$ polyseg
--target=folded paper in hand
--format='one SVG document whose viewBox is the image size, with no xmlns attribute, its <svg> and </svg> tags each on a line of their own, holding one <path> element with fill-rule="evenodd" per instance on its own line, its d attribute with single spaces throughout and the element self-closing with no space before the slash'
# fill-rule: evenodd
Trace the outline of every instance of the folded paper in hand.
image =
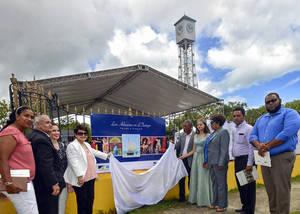
<svg viewBox="0 0 300 214">
<path fill-rule="evenodd" d="M 268 151 L 264 153 L 264 156 L 261 156 L 259 155 L 257 150 L 252 151 L 254 152 L 254 154 L 255 164 L 258 165 L 264 166 L 271 167 L 271 163 L 270 154 Z"/>
<path fill-rule="evenodd" d="M 255 166 L 253 166 L 252 169 L 253 170 L 249 172 L 245 170 L 242 170 L 236 173 L 236 175 L 238 179 L 240 186 L 242 186 L 247 184 L 253 182 L 259 178 L 258 175 L 257 170 Z"/>
</svg>

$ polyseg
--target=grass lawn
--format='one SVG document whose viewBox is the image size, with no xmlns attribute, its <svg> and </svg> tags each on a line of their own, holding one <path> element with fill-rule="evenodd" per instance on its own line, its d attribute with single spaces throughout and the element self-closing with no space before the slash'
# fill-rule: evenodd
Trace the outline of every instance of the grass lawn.
<svg viewBox="0 0 300 214">
<path fill-rule="evenodd" d="M 129 212 L 130 214 L 147 213 L 163 212 L 165 210 L 176 207 L 183 207 L 188 205 L 187 201 L 183 203 L 178 201 L 179 200 L 164 200 L 154 205 L 144 206 L 133 211 Z M 293 178 L 292 177 L 292 182 L 300 182 L 300 177 L 299 175 Z M 234 189 L 229 191 L 229 194 L 233 193 L 237 193 L 239 191 L 236 189 Z M 265 186 L 262 184 L 257 184 L 257 188 L 261 188 Z M 300 211 L 294 211 L 290 213 L 293 214 L 300 214 Z"/>
</svg>

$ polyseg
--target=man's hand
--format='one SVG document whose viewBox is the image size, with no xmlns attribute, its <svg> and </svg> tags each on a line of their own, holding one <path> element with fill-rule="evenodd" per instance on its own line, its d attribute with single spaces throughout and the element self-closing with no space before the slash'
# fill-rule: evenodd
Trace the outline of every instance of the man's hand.
<svg viewBox="0 0 300 214">
<path fill-rule="evenodd" d="M 56 184 L 52 186 L 53 191 L 52 194 L 52 195 L 57 196 L 60 192 L 60 188 L 58 184 Z"/>
<path fill-rule="evenodd" d="M 251 166 L 246 166 L 245 172 L 246 171 L 247 172 L 251 172 L 253 167 Z"/>
<path fill-rule="evenodd" d="M 182 160 L 185 158 L 184 156 L 180 156 L 179 159 Z"/>
<path fill-rule="evenodd" d="M 258 150 L 258 154 L 263 157 L 264 157 L 265 152 L 267 152 L 268 151 L 270 147 L 268 146 L 270 146 L 269 143 L 261 143 L 257 146 Z"/>
<path fill-rule="evenodd" d="M 109 159 L 112 154 L 111 152 L 107 154 L 107 156 Z"/>
<path fill-rule="evenodd" d="M 223 170 L 224 168 L 224 166 L 218 166 L 218 170 Z"/>
<path fill-rule="evenodd" d="M 12 194 L 17 194 L 22 191 L 22 189 L 15 185 L 13 184 L 9 184 L 11 185 L 7 185 L 5 186 L 6 188 L 7 193 Z"/>
<path fill-rule="evenodd" d="M 84 184 L 84 180 L 83 176 L 79 176 L 81 177 L 78 177 L 78 185 L 81 186 Z"/>
</svg>

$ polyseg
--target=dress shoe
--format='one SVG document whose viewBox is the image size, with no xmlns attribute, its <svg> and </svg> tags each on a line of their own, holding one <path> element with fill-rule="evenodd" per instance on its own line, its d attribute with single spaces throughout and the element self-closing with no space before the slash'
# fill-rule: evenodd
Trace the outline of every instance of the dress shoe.
<svg viewBox="0 0 300 214">
<path fill-rule="evenodd" d="M 241 212 L 239 213 L 243 212 L 243 209 L 235 209 L 235 212 Z"/>
</svg>

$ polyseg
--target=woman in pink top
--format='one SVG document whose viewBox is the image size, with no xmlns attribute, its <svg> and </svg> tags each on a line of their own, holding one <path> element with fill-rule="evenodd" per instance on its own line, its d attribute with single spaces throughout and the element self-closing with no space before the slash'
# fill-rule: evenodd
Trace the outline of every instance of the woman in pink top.
<svg viewBox="0 0 300 214">
<path fill-rule="evenodd" d="M 36 200 L 33 186 L 31 182 L 35 175 L 35 163 L 33 154 L 31 144 L 27 139 L 24 134 L 25 130 L 32 127 L 34 115 L 31 109 L 27 107 L 20 107 L 11 113 L 6 125 L 0 132 L 0 171 L 3 183 L 4 183 L 6 191 L 3 192 L 13 203 L 18 213 L 34 214 L 38 213 Z M 29 169 L 30 175 L 29 182 L 27 186 L 27 192 L 23 192 L 23 190 L 15 184 L 12 181 L 10 170 L 15 170 L 17 169 Z"/>
<path fill-rule="evenodd" d="M 71 184 L 73 187 L 76 195 L 77 203 L 77 214 L 92 214 L 93 209 L 94 195 L 94 182 L 97 177 L 96 166 L 96 161 L 95 156 L 104 160 L 108 158 L 111 154 L 107 154 L 96 150 L 92 148 L 89 143 L 85 142 L 88 135 L 88 131 L 86 127 L 82 125 L 78 125 L 74 130 L 75 140 L 68 145 L 67 149 L 67 153 L 68 165 L 64 175 L 65 182 Z"/>
</svg>

